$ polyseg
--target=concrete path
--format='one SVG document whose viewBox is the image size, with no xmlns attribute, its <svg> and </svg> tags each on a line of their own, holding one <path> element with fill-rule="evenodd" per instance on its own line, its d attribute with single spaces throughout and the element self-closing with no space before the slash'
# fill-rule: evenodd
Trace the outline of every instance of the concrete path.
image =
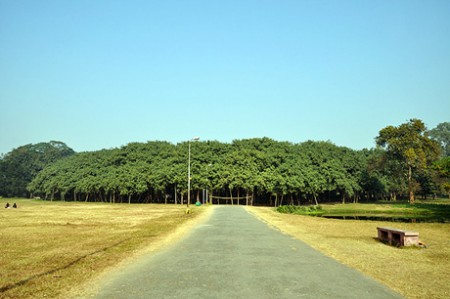
<svg viewBox="0 0 450 299">
<path fill-rule="evenodd" d="M 294 239 L 268 226 L 247 212 L 244 208 L 236 206 L 217 206 L 210 219 L 197 227 L 189 235 L 158 254 L 144 258 L 113 277 L 101 289 L 97 298 L 206 298 L 210 299 L 217 298 L 341 298 L 402 298 L 388 288 L 318 252 L 302 242 Z"/>
</svg>

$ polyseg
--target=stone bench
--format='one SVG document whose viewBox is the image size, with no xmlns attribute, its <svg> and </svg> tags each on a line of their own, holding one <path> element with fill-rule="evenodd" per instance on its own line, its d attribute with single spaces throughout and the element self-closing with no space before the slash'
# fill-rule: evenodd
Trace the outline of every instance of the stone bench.
<svg viewBox="0 0 450 299">
<path fill-rule="evenodd" d="M 381 227 L 377 227 L 378 233 L 378 239 L 381 241 L 393 246 L 404 246 L 419 245 L 419 234 L 418 232 L 396 229 L 397 228 Z"/>
</svg>

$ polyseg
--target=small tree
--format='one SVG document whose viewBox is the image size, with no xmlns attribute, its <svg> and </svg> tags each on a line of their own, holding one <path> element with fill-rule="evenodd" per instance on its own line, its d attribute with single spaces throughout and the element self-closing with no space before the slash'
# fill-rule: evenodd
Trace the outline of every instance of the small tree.
<svg viewBox="0 0 450 299">
<path fill-rule="evenodd" d="M 386 154 L 388 159 L 398 160 L 403 167 L 399 168 L 407 178 L 408 191 L 410 204 L 414 204 L 414 194 L 416 183 L 413 179 L 414 172 L 419 172 L 425 170 L 434 161 L 439 157 L 440 152 L 440 148 L 438 143 L 428 137 L 424 123 L 418 119 L 411 119 L 408 123 L 404 123 L 397 127 L 389 126 L 381 130 L 376 140 L 376 144 L 386 149 Z"/>
</svg>

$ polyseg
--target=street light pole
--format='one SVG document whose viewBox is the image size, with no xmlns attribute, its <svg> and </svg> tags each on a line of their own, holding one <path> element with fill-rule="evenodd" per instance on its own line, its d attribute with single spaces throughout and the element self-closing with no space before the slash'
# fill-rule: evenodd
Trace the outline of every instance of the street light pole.
<svg viewBox="0 0 450 299">
<path fill-rule="evenodd" d="M 188 146 L 189 148 L 188 153 L 189 151 L 188 158 L 188 188 L 187 205 L 187 209 L 189 209 L 190 199 L 190 179 L 191 181 L 190 176 L 190 161 L 191 149 L 190 140 L 189 142 L 189 146 Z"/>
<path fill-rule="evenodd" d="M 189 209 L 190 199 L 190 185 L 191 177 L 190 173 L 191 157 L 191 141 L 197 141 L 201 138 L 197 137 L 195 137 L 190 140 L 189 139 L 188 146 L 188 192 L 187 205 L 187 209 Z"/>
</svg>

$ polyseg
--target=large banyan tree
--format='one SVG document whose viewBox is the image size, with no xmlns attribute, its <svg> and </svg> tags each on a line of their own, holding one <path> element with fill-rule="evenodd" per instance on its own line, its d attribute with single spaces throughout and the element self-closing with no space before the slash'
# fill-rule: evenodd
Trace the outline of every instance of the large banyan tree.
<svg viewBox="0 0 450 299">
<path fill-rule="evenodd" d="M 421 121 L 413 120 L 398 127 L 389 126 L 381 130 L 376 140 L 379 148 L 358 151 L 321 141 L 309 141 L 301 143 L 280 142 L 267 138 L 235 140 L 231 143 L 213 141 L 191 142 L 190 197 L 193 201 L 210 199 L 212 203 L 271 205 L 313 203 L 332 201 L 351 201 L 406 198 L 414 191 L 426 195 L 436 192 L 440 188 L 433 182 L 432 162 L 439 158 L 439 144 L 428 138 L 426 129 Z M 120 148 L 74 154 L 48 165 L 38 173 L 28 186 L 30 195 L 52 200 L 123 202 L 147 203 L 152 202 L 181 203 L 186 201 L 188 189 L 188 154 L 189 142 L 173 144 L 161 140 L 144 143 L 131 143 Z"/>
<path fill-rule="evenodd" d="M 256 139 L 235 140 L 231 144 L 214 141 L 198 142 L 191 143 L 191 197 L 195 200 L 204 200 L 207 189 L 209 198 L 236 203 L 278 205 L 284 203 L 298 204 L 304 201 L 316 203 L 320 200 L 358 200 L 362 195 L 361 179 L 366 165 L 367 152 L 355 151 L 345 147 L 338 147 L 329 142 L 308 142 L 297 144 L 278 142 L 268 138 L 254 138 Z M 79 153 L 58 161 L 42 170 L 29 185 L 28 189 L 33 195 L 48 199 L 55 199 L 80 201 L 137 202 L 180 202 L 187 198 L 188 143 L 180 143 L 176 145 L 166 142 L 155 141 L 146 143 L 131 143 L 118 149 L 114 149 Z"/>
</svg>

